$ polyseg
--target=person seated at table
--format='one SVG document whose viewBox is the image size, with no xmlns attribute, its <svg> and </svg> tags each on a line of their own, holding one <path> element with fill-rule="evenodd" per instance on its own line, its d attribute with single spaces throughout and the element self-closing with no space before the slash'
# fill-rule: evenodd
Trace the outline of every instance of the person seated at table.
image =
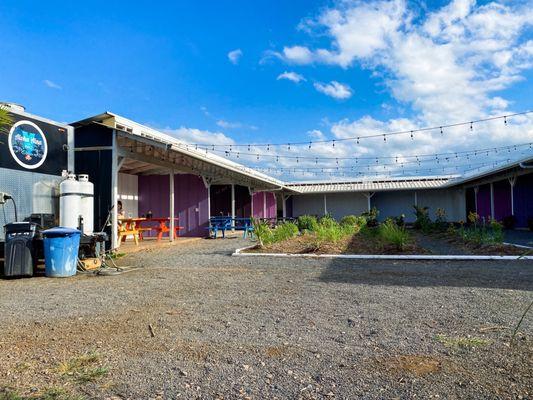
<svg viewBox="0 0 533 400">
<path fill-rule="evenodd" d="M 122 219 L 125 218 L 125 212 L 123 208 L 122 202 L 119 200 L 117 203 L 117 211 L 118 219 Z"/>
</svg>

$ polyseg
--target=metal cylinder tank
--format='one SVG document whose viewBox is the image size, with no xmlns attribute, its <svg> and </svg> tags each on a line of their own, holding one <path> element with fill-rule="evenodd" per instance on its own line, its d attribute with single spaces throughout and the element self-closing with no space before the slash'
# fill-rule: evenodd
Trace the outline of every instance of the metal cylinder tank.
<svg viewBox="0 0 533 400">
<path fill-rule="evenodd" d="M 92 235 L 94 230 L 94 187 L 93 183 L 89 182 L 89 175 L 78 175 L 79 186 L 79 190 L 81 194 L 80 209 L 80 213 L 83 218 L 83 233 L 86 235 Z"/>
<path fill-rule="evenodd" d="M 72 174 L 69 174 L 66 179 L 61 182 L 60 187 L 60 217 L 59 219 L 61 227 L 65 227 L 77 229 L 79 224 L 79 220 L 81 205 L 80 183 L 76 179 L 76 175 Z"/>
</svg>

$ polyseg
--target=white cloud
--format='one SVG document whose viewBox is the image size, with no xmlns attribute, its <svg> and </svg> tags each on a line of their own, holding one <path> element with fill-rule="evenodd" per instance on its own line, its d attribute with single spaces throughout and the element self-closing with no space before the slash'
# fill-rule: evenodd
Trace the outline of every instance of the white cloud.
<svg viewBox="0 0 533 400">
<path fill-rule="evenodd" d="M 307 47 L 299 46 L 293 46 L 291 47 L 284 47 L 282 57 L 289 62 L 296 64 L 306 64 L 311 62 L 313 58 L 311 51 Z"/>
<path fill-rule="evenodd" d="M 227 56 L 229 60 L 232 64 L 236 65 L 239 63 L 240 59 L 243 55 L 243 53 L 241 49 L 236 49 L 229 52 L 228 52 Z"/>
<path fill-rule="evenodd" d="M 301 75 L 295 72 L 292 72 L 286 71 L 277 76 L 277 80 L 282 80 L 282 79 L 291 81 L 295 83 L 298 83 L 302 81 L 306 81 L 306 79 Z"/>
<path fill-rule="evenodd" d="M 230 144 L 234 144 L 234 140 L 220 132 L 211 132 L 211 131 L 185 127 L 182 127 L 174 129 L 172 128 L 167 128 L 161 129 L 161 131 L 170 135 L 181 141 L 186 143 L 205 144 L 213 144 L 217 145 Z"/>
<path fill-rule="evenodd" d="M 224 120 L 219 120 L 215 123 L 220 127 L 225 128 L 225 129 L 238 128 L 242 127 L 242 124 L 239 122 L 231 122 Z"/>
<path fill-rule="evenodd" d="M 58 90 L 60 90 L 63 88 L 60 85 L 50 80 L 46 79 L 43 82 L 47 87 Z"/>
<path fill-rule="evenodd" d="M 316 90 L 328 96 L 338 99 L 342 100 L 350 98 L 352 95 L 352 89 L 348 85 L 340 83 L 336 81 L 332 81 L 328 83 L 323 83 L 319 82 L 313 83 Z"/>
<path fill-rule="evenodd" d="M 408 109 L 411 119 L 377 120 L 368 116 L 357 119 L 345 119 L 332 124 L 330 134 L 334 137 L 355 137 L 365 132 L 375 133 L 458 122 L 521 111 L 523 107 L 510 101 L 501 91 L 525 79 L 522 73 L 533 68 L 533 42 L 528 35 L 533 25 L 533 8 L 525 2 L 495 2 L 479 5 L 473 0 L 452 0 L 446 5 L 433 11 L 413 10 L 414 4 L 402 0 L 353 1 L 338 1 L 332 7 L 321 12 L 314 18 L 304 20 L 300 25 L 302 31 L 310 33 L 310 38 L 320 38 L 320 46 L 299 46 L 285 47 L 281 53 L 271 53 L 287 63 L 334 65 L 344 69 L 359 68 L 368 69 L 387 89 L 393 100 L 388 102 L 392 110 Z M 385 144 L 379 139 L 364 140 L 359 146 L 352 142 L 336 144 L 338 154 L 359 154 L 363 152 L 376 155 L 429 153 L 505 145 L 533 140 L 533 117 L 520 117 L 505 125 L 500 121 L 476 125 L 473 133 L 467 128 L 446 129 L 444 135 L 427 133 L 416 134 L 414 141 L 407 135 L 392 137 Z M 328 88 L 335 93 L 334 87 L 316 83 L 317 90 Z"/>
</svg>

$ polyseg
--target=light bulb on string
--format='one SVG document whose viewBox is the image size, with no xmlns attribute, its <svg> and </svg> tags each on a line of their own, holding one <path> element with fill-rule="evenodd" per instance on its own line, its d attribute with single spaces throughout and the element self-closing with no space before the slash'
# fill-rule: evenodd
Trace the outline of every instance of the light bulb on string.
<svg viewBox="0 0 533 400">
<path fill-rule="evenodd" d="M 472 133 L 473 129 L 473 123 L 471 120 L 470 125 L 470 130 Z"/>
<path fill-rule="evenodd" d="M 414 131 L 410 131 L 410 135 L 411 139 L 414 139 L 413 132 Z"/>
</svg>

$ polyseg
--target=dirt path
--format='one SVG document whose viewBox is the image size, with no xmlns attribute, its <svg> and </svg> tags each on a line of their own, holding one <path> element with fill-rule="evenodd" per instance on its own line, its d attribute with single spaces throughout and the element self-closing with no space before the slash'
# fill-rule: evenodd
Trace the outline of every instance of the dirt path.
<svg viewBox="0 0 533 400">
<path fill-rule="evenodd" d="M 136 254 L 119 262 L 140 266 L 141 270 L 114 277 L 39 278 L 0 282 L 0 388 L 10 387 L 29 398 L 44 393 L 62 393 L 63 400 L 76 397 L 121 399 L 160 398 L 412 398 L 415 393 L 420 398 L 503 398 L 532 397 L 533 316 L 526 318 L 514 348 L 508 347 L 512 327 L 533 297 L 533 262 L 464 262 L 454 263 L 305 260 L 242 259 L 228 256 L 236 248 L 247 244 L 240 239 L 202 241 L 188 246 Z"/>
</svg>

